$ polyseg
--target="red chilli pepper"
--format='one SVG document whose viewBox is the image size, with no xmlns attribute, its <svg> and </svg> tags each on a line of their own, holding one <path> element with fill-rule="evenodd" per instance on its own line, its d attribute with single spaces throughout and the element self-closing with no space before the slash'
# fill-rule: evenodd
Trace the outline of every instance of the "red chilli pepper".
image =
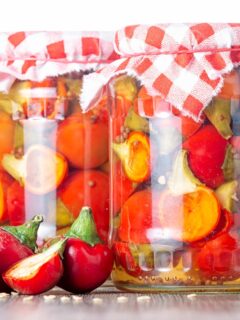
<svg viewBox="0 0 240 320">
<path fill-rule="evenodd" d="M 116 263 L 122 267 L 129 275 L 136 277 L 140 276 L 142 273 L 141 269 L 135 260 L 127 243 L 123 242 L 115 242 L 114 246 L 114 250 Z"/>
<path fill-rule="evenodd" d="M 0 275 L 17 262 L 29 256 L 33 255 L 36 246 L 37 232 L 40 224 L 43 220 L 43 216 L 35 216 L 32 220 L 20 226 L 15 227 L 13 226 L 6 226 L 0 228 Z M 6 286 L 1 277 L 0 278 L 0 292 L 5 291 L 9 291 L 9 288 Z"/>
<path fill-rule="evenodd" d="M 7 206 L 10 224 L 15 226 L 20 225 L 25 222 L 25 195 L 23 186 L 21 186 L 19 182 L 15 180 L 10 186 L 7 191 L 6 202 L 7 200 Z"/>
<path fill-rule="evenodd" d="M 232 280 L 239 277 L 239 271 L 237 267 L 237 262 L 236 258 L 239 256 L 238 239 L 231 235 L 227 233 L 222 233 L 217 237 L 207 242 L 200 251 L 197 256 L 197 263 L 200 271 L 206 278 L 217 277 L 224 277 L 226 278 L 231 277 L 231 281 Z"/>
<path fill-rule="evenodd" d="M 41 253 L 34 255 L 22 260 L 14 265 L 9 269 L 2 275 L 4 282 L 14 290 L 22 294 L 28 295 L 32 295 L 39 294 L 51 289 L 57 284 L 61 277 L 63 273 L 63 266 L 61 258 L 62 253 L 64 250 L 66 239 L 61 240 L 54 244 L 45 251 Z"/>
<path fill-rule="evenodd" d="M 92 210 L 88 207 L 83 207 L 77 219 L 73 224 L 69 232 L 64 236 L 68 237 L 64 253 L 64 274 L 58 286 L 73 293 L 86 293 L 92 291 L 106 281 L 112 270 L 114 258 L 112 250 L 107 247 L 106 245 L 102 244 L 97 233 L 92 214 Z"/>
<path fill-rule="evenodd" d="M 224 173 L 223 166 L 225 158 L 228 145 L 228 141 L 221 136 L 213 125 L 208 125 L 198 130 L 193 136 L 192 136 L 183 143 L 183 148 L 188 151 L 188 160 L 190 168 L 195 176 L 200 180 L 207 186 L 211 188 L 216 188 L 224 182 Z"/>
<path fill-rule="evenodd" d="M 226 233 L 230 231 L 231 227 L 234 225 L 234 221 L 233 214 L 229 211 L 225 209 L 222 209 L 220 219 L 218 224 L 214 232 L 213 238 L 218 237 L 221 235 Z"/>
</svg>

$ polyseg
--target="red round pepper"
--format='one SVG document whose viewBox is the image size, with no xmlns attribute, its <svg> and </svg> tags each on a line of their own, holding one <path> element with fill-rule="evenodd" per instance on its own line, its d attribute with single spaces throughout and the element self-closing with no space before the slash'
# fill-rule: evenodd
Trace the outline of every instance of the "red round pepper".
<svg viewBox="0 0 240 320">
<path fill-rule="evenodd" d="M 86 293 L 92 291 L 106 281 L 112 271 L 113 263 L 113 255 L 112 250 L 105 245 L 100 243 L 91 211 L 90 207 L 83 207 L 78 218 L 73 224 L 66 236 L 68 238 L 64 254 L 64 271 L 62 279 L 58 285 L 68 291 L 75 293 Z"/>
<path fill-rule="evenodd" d="M 7 269 L 20 260 L 32 255 L 36 247 L 37 232 L 40 224 L 43 220 L 42 216 L 36 216 L 30 221 L 23 225 L 17 227 L 9 226 L 1 227 L 0 230 L 0 275 L 7 270 Z M 3 279 L 0 278 L 0 292 L 6 290 L 6 286 L 1 281 Z"/>
<path fill-rule="evenodd" d="M 24 189 L 20 184 L 18 181 L 14 181 L 10 186 L 7 191 L 6 202 L 7 200 L 7 207 L 10 224 L 11 225 L 20 225 L 24 223 L 25 219 L 25 198 Z"/>
<path fill-rule="evenodd" d="M 61 277 L 63 273 L 63 266 L 60 255 L 64 249 L 65 244 L 66 240 L 61 240 L 54 244 L 45 251 L 41 253 L 28 257 L 22 260 L 14 265 L 3 274 L 3 279 L 9 287 L 22 294 L 32 295 L 35 294 L 39 294 L 51 289 L 57 284 Z"/>
<path fill-rule="evenodd" d="M 109 179 L 106 173 L 96 170 L 86 170 L 82 171 L 76 171 L 70 174 L 59 189 L 58 191 L 58 195 L 60 199 L 67 208 L 72 214 L 74 218 L 77 218 L 82 207 L 84 206 L 88 206 L 92 208 L 95 224 L 96 222 L 97 231 L 101 239 L 105 242 L 107 242 L 108 233 L 109 225 Z"/>
<path fill-rule="evenodd" d="M 154 203 L 155 197 L 150 189 L 145 189 L 137 192 L 132 195 L 126 200 L 121 209 L 120 216 L 120 225 L 118 231 L 118 236 L 122 242 L 139 244 L 150 243 L 150 240 L 148 236 L 148 230 L 155 226 L 159 226 L 158 218 L 153 217 L 152 212 L 152 204 Z"/>
<path fill-rule="evenodd" d="M 197 263 L 201 273 L 207 278 L 218 277 L 222 277 L 226 278 L 231 277 L 232 279 L 239 276 L 239 270 L 237 273 L 235 264 L 237 256 L 239 256 L 239 251 L 236 239 L 227 233 L 224 233 L 219 236 L 207 242 L 204 246 L 200 251 L 197 257 Z"/>
<path fill-rule="evenodd" d="M 212 125 L 208 125 L 198 130 L 193 136 L 192 136 L 187 140 L 183 143 L 183 148 L 188 151 L 188 157 L 189 165 L 194 175 L 200 180 L 207 186 L 211 188 L 216 188 L 224 182 L 224 174 L 222 166 L 224 162 L 228 144 L 228 141 L 224 139 Z"/>
</svg>

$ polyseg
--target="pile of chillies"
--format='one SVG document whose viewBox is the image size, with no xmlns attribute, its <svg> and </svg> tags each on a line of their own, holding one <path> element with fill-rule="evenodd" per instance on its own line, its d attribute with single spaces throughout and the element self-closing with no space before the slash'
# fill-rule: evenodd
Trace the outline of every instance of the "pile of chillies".
<svg viewBox="0 0 240 320">
<path fill-rule="evenodd" d="M 159 271 L 155 265 L 153 250 L 161 245 L 167 245 L 176 251 L 176 259 L 165 266 L 174 280 L 174 267 L 178 268 L 178 283 L 184 283 L 185 275 L 191 275 L 204 283 L 208 281 L 231 281 L 240 278 L 239 265 L 240 240 L 239 235 L 239 211 L 240 191 L 239 186 L 240 132 L 239 127 L 240 111 L 239 107 L 240 91 L 240 82 L 239 69 L 235 69 L 224 77 L 224 85 L 221 91 L 204 110 L 201 121 L 196 122 L 158 97 L 153 98 L 142 85 L 129 76 L 123 76 L 115 79 L 114 85 L 115 95 L 112 124 L 113 182 L 113 221 L 117 272 L 112 277 L 117 281 L 139 281 L 145 277 L 157 282 L 165 271 Z M 192 256 L 192 262 L 188 272 L 182 267 L 179 252 L 189 252 Z M 183 271 L 179 277 L 179 269 Z M 122 81 L 123 77 L 125 81 L 124 86 Z M 193 281 L 192 285 L 198 283 Z"/>
<path fill-rule="evenodd" d="M 113 256 L 112 252 L 100 239 L 98 235 L 92 214 L 92 210 L 88 207 L 83 207 L 79 215 L 67 233 L 63 236 L 59 236 L 48 241 L 39 249 L 36 244 L 37 232 L 40 224 L 43 220 L 42 216 L 36 216 L 30 221 L 20 226 L 5 226 L 0 228 L 0 292 L 7 292 L 12 289 L 22 294 L 31 295 L 42 293 L 52 288 L 56 285 L 72 293 L 86 293 L 92 291 L 103 283 L 110 275 L 113 265 Z"/>
</svg>

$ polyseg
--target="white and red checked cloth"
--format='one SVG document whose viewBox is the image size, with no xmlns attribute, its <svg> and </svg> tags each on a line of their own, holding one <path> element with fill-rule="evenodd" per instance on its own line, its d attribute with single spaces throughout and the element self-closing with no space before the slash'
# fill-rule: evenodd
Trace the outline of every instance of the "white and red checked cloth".
<svg viewBox="0 0 240 320">
<path fill-rule="evenodd" d="M 223 84 L 223 75 L 231 70 L 240 63 L 240 24 L 211 24 L 204 23 L 200 24 L 162 24 L 151 26 L 141 25 L 129 26 L 117 32 L 115 38 L 115 50 L 123 57 L 104 67 L 95 73 L 88 75 L 84 77 L 83 90 L 81 100 L 83 109 L 86 110 L 96 102 L 104 87 L 114 76 L 125 73 L 137 77 L 146 88 L 150 95 L 155 96 L 160 96 L 169 103 L 176 107 L 184 113 L 191 116 L 195 119 L 199 119 L 203 110 L 208 104 L 214 95 L 219 92 Z"/>
<path fill-rule="evenodd" d="M 104 63 L 111 62 L 118 57 L 113 47 L 114 33 L 84 32 L 78 32 L 74 33 L 68 32 L 18 32 L 14 33 L 0 33 L 0 91 L 6 93 L 16 79 L 24 80 L 41 81 L 50 76 L 55 76 L 69 72 L 95 69 Z"/>
</svg>

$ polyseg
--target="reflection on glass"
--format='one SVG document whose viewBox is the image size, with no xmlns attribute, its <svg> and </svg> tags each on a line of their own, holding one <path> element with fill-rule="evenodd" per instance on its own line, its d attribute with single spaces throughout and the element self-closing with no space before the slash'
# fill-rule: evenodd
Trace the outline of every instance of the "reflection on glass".
<svg viewBox="0 0 240 320">
<path fill-rule="evenodd" d="M 40 226 L 39 235 L 42 239 L 46 238 L 48 236 L 54 236 L 56 232 L 56 200 L 57 196 L 56 191 L 57 177 L 56 140 L 57 128 L 57 124 L 56 120 L 51 120 L 43 118 L 37 119 L 33 119 L 23 120 L 24 142 L 24 148 L 26 172 L 25 181 L 25 212 L 27 220 L 37 213 L 41 213 L 44 217 L 44 223 Z"/>
</svg>

